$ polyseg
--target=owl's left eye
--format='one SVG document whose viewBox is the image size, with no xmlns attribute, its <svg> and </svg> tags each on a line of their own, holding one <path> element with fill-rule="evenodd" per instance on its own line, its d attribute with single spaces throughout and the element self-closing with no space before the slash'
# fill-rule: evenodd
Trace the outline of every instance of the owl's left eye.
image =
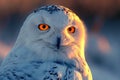
<svg viewBox="0 0 120 80">
<path fill-rule="evenodd" d="M 46 24 L 39 24 L 38 27 L 39 30 L 44 31 L 49 30 L 50 26 Z"/>
<path fill-rule="evenodd" d="M 69 31 L 67 32 L 74 33 L 75 32 L 75 28 L 76 27 L 72 26 L 67 29 Z"/>
</svg>

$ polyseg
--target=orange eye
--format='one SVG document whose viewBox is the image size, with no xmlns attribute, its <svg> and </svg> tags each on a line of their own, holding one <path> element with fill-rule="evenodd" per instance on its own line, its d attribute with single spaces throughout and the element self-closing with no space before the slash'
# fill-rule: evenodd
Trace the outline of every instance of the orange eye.
<svg viewBox="0 0 120 80">
<path fill-rule="evenodd" d="M 73 33 L 75 32 L 75 27 L 73 26 L 68 28 L 68 32 Z"/>
<path fill-rule="evenodd" d="M 39 30 L 44 31 L 49 29 L 51 27 L 49 25 L 45 24 L 39 24 L 38 26 Z"/>
</svg>

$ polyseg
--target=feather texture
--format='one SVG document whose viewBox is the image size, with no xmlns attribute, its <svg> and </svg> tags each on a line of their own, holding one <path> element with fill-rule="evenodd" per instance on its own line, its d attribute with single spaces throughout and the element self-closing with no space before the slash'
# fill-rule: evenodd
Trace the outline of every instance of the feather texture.
<svg viewBox="0 0 120 80">
<path fill-rule="evenodd" d="M 11 51 L 4 61 L 0 67 L 0 80 L 92 80 L 92 75 L 88 65 L 85 59 L 84 52 L 85 45 L 86 33 L 85 27 L 82 21 L 74 12 L 67 8 L 62 6 L 56 5 L 51 5 L 49 6 L 44 6 L 35 10 L 35 11 L 28 16 L 23 25 L 21 29 L 15 44 Z M 39 24 L 40 26 L 42 23 L 42 29 L 38 28 Z"/>
</svg>

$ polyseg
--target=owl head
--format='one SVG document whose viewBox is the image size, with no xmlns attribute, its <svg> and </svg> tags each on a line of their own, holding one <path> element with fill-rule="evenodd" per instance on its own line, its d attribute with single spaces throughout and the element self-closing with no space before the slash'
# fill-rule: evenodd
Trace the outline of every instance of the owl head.
<svg viewBox="0 0 120 80">
<path fill-rule="evenodd" d="M 25 21 L 21 29 L 16 42 L 15 47 L 22 45 L 31 51 L 33 51 L 35 55 L 37 55 L 38 58 L 44 61 L 57 61 L 70 62 L 76 60 L 78 62 L 80 61 L 78 60 L 80 57 L 84 58 L 84 52 L 86 33 L 85 27 L 84 25 L 80 18 L 72 11 L 69 9 L 65 7 L 57 5 L 50 5 L 48 6 L 44 6 L 40 8 L 37 9 L 30 14 Z"/>
</svg>

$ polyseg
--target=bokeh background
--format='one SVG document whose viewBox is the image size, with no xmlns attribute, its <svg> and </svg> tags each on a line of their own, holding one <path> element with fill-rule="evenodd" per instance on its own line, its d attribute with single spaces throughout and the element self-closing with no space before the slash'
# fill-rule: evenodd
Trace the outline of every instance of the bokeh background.
<svg viewBox="0 0 120 80">
<path fill-rule="evenodd" d="M 120 0 L 0 0 L 0 63 L 2 62 L 13 46 L 19 32 L 21 26 L 28 15 L 30 13 L 35 9 L 41 6 L 51 4 L 57 4 L 65 6 L 71 9 L 85 22 L 87 29 L 88 38 L 87 40 L 86 49 L 85 54 L 86 52 L 86 58 L 89 64 L 92 71 L 94 80 L 120 80 Z"/>
</svg>

